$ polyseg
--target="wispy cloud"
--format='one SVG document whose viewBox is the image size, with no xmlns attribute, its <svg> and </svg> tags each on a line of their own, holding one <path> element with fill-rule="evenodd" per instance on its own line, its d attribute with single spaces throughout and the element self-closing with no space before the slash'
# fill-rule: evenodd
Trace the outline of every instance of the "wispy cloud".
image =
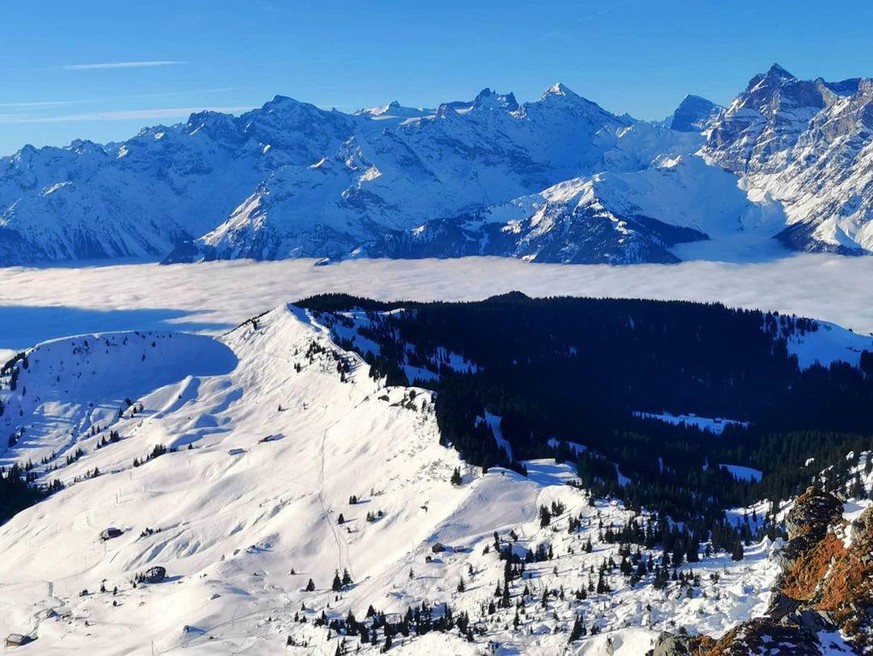
<svg viewBox="0 0 873 656">
<path fill-rule="evenodd" d="M 0 103 L 0 109 L 24 109 L 47 108 L 73 105 L 86 103 L 91 101 L 85 100 L 60 100 L 56 101 L 45 101 L 23 102 L 18 102 Z"/>
<path fill-rule="evenodd" d="M 186 118 L 191 114 L 203 111 L 213 111 L 227 113 L 237 113 L 250 110 L 253 106 L 219 106 L 213 107 L 158 108 L 114 111 L 95 112 L 57 116 L 37 116 L 17 114 L 0 114 L 0 123 L 13 124 L 82 122 L 89 121 L 114 121 Z"/>
<path fill-rule="evenodd" d="M 59 68 L 70 71 L 84 71 L 114 69 L 147 68 L 181 65 L 187 63 L 182 61 L 166 60 L 152 60 L 148 61 L 134 61 L 112 62 L 81 64 L 74 64 L 64 65 Z"/>
<path fill-rule="evenodd" d="M 220 87 L 222 88 L 199 89 L 181 91 L 114 95 L 100 98 L 60 100 L 16 102 L 0 102 L 0 109 L 47 109 L 66 106 L 109 102 L 128 99 L 137 99 L 160 98 L 183 96 L 190 96 L 233 92 L 238 91 L 239 87 Z"/>
</svg>

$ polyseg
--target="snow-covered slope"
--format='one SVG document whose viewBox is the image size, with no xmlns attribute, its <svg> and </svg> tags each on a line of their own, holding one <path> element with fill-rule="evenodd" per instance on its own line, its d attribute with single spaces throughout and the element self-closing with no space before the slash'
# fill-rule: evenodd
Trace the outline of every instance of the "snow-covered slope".
<svg viewBox="0 0 873 656">
<path fill-rule="evenodd" d="M 524 196 L 451 219 L 432 221 L 404 232 L 390 233 L 360 254 L 395 257 L 439 257 L 469 255 L 500 255 L 547 262 L 600 263 L 676 262 L 680 259 L 668 249 L 679 243 L 725 237 L 741 233 L 768 239 L 784 227 L 785 218 L 780 205 L 765 199 L 753 204 L 730 172 L 707 164 L 696 153 L 705 141 L 701 134 L 674 130 L 645 123 L 637 123 L 621 131 L 612 148 L 604 154 L 605 171 L 563 181 L 536 194 Z"/>
<path fill-rule="evenodd" d="M 633 587 L 614 564 L 603 573 L 610 590 L 594 590 L 597 568 L 609 560 L 620 563 L 619 546 L 601 541 L 602 529 L 621 526 L 634 514 L 569 485 L 572 469 L 549 460 L 527 461 L 528 477 L 497 468 L 486 473 L 465 466 L 451 448 L 441 446 L 430 392 L 412 388 L 385 388 L 358 357 L 333 345 L 327 331 L 302 310 L 284 305 L 216 340 L 173 333 L 118 333 L 67 338 L 36 346 L 18 364 L 14 391 L 4 379 L 2 429 L 18 437 L 1 455 L 6 462 L 32 460 L 43 481 L 58 479 L 67 487 L 0 526 L 0 632 L 31 634 L 37 641 L 23 653 L 126 654 L 151 649 L 163 654 L 335 654 L 341 645 L 374 653 L 386 643 L 381 628 L 373 645 L 318 625 L 320 616 L 343 622 L 350 612 L 372 632 L 371 605 L 391 622 L 426 601 L 438 619 L 449 604 L 456 619 L 465 613 L 471 620 L 470 642 L 458 632 L 393 637 L 395 653 L 484 654 L 497 644 L 507 653 L 562 654 L 577 616 L 600 632 L 573 642 L 574 654 L 642 654 L 662 629 L 686 626 L 718 637 L 743 618 L 762 613 L 778 570 L 767 542 L 747 548 L 747 558 L 737 564 L 721 553 L 692 566 L 700 581 L 693 586 L 674 581 L 656 591 L 647 574 Z M 526 574 L 510 583 L 508 607 L 487 608 L 505 571 L 494 542 L 521 555 L 540 546 L 553 557 L 527 564 Z M 133 585 L 136 576 L 155 566 L 166 567 L 166 581 Z M 346 570 L 353 582 L 339 591 L 330 590 L 334 574 Z M 113 526 L 124 533 L 102 542 L 100 532 Z M 548 526 L 540 522 L 540 506 L 553 508 Z M 515 630 L 516 602 L 524 607 Z M 461 484 L 449 482 L 457 468 Z"/>
</svg>

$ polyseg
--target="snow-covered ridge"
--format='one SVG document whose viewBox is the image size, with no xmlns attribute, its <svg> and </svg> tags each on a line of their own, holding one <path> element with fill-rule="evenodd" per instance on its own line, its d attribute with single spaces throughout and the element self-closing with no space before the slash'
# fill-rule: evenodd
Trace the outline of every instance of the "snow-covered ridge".
<svg viewBox="0 0 873 656">
<path fill-rule="evenodd" d="M 827 366 L 834 362 L 841 361 L 856 366 L 860 363 L 861 355 L 864 351 L 873 351 L 873 336 L 857 334 L 850 330 L 829 322 L 816 321 L 817 328 L 814 332 L 796 333 L 788 338 L 787 343 L 789 352 L 797 356 L 799 366 L 805 369 L 816 363 Z"/>
<path fill-rule="evenodd" d="M 662 629 L 684 625 L 718 636 L 739 620 L 763 611 L 777 570 L 767 542 L 747 548 L 747 559 L 735 564 L 724 553 L 692 565 L 700 587 L 669 582 L 663 592 L 646 583 L 632 588 L 615 567 L 604 575 L 611 591 L 574 595 L 593 584 L 590 571 L 610 557 L 619 562 L 618 545 L 599 540 L 600 527 L 619 528 L 633 515 L 614 502 L 595 500 L 569 484 L 573 469 L 549 460 L 527 461 L 528 478 L 497 468 L 485 475 L 464 465 L 453 450 L 440 446 L 431 393 L 417 388 L 385 388 L 360 357 L 337 346 L 315 315 L 284 305 L 216 339 L 173 333 L 116 333 L 55 340 L 27 351 L 11 391 L 8 371 L 3 383 L 4 430 L 25 429 L 3 455 L 7 462 L 32 460 L 44 480 L 60 479 L 67 487 L 0 526 L 0 631 L 32 634 L 36 651 L 62 648 L 65 653 L 127 654 L 151 643 L 164 654 L 231 654 L 335 653 L 344 639 L 316 623 L 323 611 L 329 619 L 366 618 L 370 604 L 394 619 L 426 600 L 440 617 L 449 603 L 456 617 L 465 612 L 477 624 L 471 643 L 456 630 L 422 637 L 395 635 L 393 651 L 409 654 L 439 648 L 445 653 L 479 654 L 491 641 L 525 653 L 552 653 L 565 647 L 577 614 L 601 631 L 575 642 L 580 654 L 601 654 L 609 642 L 618 654 L 639 654 Z M 511 607 L 485 611 L 505 568 L 494 552 L 495 531 L 502 546 L 521 554 L 538 549 L 554 552 L 552 559 L 527 564 L 528 576 L 511 583 Z M 166 567 L 167 581 L 133 587 L 133 578 L 155 566 Z M 376 654 L 386 640 L 378 629 L 376 645 L 345 637 L 347 646 Z M 347 570 L 353 583 L 338 592 L 330 590 L 335 572 Z M 527 585 L 520 631 L 509 628 Z M 540 506 L 554 510 L 548 526 L 541 524 Z M 122 534 L 101 542 L 100 532 L 112 527 Z"/>
</svg>

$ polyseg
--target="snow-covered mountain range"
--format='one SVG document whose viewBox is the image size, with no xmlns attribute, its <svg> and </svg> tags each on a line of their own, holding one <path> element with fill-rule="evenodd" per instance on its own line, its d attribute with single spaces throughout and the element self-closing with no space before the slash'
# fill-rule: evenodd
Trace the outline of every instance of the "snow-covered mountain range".
<svg viewBox="0 0 873 656">
<path fill-rule="evenodd" d="M 281 259 L 291 257 L 449 257 L 474 254 L 518 257 L 543 262 L 587 263 L 677 262 L 677 243 L 742 235 L 779 239 L 793 249 L 861 254 L 873 250 L 873 103 L 873 83 L 868 78 L 841 82 L 800 81 L 776 65 L 759 76 L 725 109 L 694 95 L 686 98 L 667 121 L 655 124 L 615 115 L 557 83 L 534 102 L 520 103 L 511 95 L 485 89 L 470 102 L 447 102 L 434 109 L 406 108 L 395 102 L 351 115 L 280 97 L 238 117 L 212 112 L 193 114 L 185 124 L 148 128 L 123 143 L 102 145 L 80 140 L 64 148 L 26 148 L 0 160 L 0 264 L 132 256 L 173 261 L 226 258 Z"/>
</svg>

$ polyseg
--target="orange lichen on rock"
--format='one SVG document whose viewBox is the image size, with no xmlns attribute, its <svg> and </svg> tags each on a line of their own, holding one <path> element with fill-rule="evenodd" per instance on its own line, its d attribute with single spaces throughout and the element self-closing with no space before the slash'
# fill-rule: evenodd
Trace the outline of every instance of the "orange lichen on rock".
<svg viewBox="0 0 873 656">
<path fill-rule="evenodd" d="M 869 508 L 850 526 L 843 517 L 843 503 L 836 496 L 811 486 L 796 502 L 785 518 L 789 540 L 781 552 L 783 570 L 774 588 L 775 593 L 766 615 L 739 624 L 717 641 L 705 637 L 692 646 L 687 638 L 683 641 L 684 652 L 660 650 L 665 654 L 684 653 L 705 656 L 744 656 L 757 653 L 766 653 L 772 656 L 812 656 L 822 653 L 818 635 L 822 631 L 838 630 L 859 653 L 873 654 L 873 508 Z"/>
<path fill-rule="evenodd" d="M 775 656 L 820 656 L 819 644 L 814 634 L 794 626 L 782 624 L 767 617 L 751 619 L 735 627 L 713 645 L 708 648 L 700 648 L 699 656 L 747 656 L 751 654 L 766 653 Z"/>
<path fill-rule="evenodd" d="M 850 548 L 843 550 L 843 555 L 833 562 L 812 605 L 815 610 L 826 613 L 829 618 L 857 643 L 873 648 L 870 633 L 873 614 L 873 509 L 868 509 L 854 525 Z"/>
<path fill-rule="evenodd" d="M 827 533 L 825 537 L 804 551 L 792 562 L 785 569 L 780 580 L 780 591 L 792 599 L 803 602 L 812 600 L 827 576 L 834 562 L 840 562 L 845 558 L 846 552 L 843 542 L 832 533 Z"/>
</svg>

